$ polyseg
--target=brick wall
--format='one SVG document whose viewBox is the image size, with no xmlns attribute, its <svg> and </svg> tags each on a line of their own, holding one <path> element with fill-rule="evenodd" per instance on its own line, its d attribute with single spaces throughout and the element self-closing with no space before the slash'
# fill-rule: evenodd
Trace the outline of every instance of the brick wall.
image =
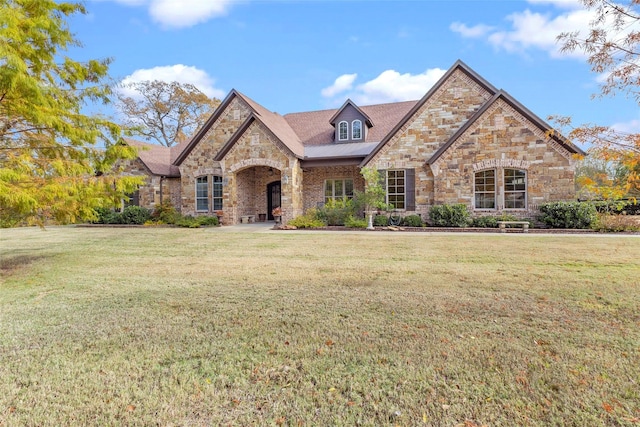
<svg viewBox="0 0 640 427">
<path fill-rule="evenodd" d="M 324 203 L 324 184 L 327 179 L 352 179 L 354 183 L 354 189 L 360 191 L 364 191 L 364 179 L 360 173 L 360 169 L 356 166 L 335 166 L 337 167 L 313 168 L 305 169 L 303 173 L 304 179 L 303 190 L 304 194 L 303 207 L 305 211 L 310 208 L 315 208 L 320 203 Z"/>
</svg>

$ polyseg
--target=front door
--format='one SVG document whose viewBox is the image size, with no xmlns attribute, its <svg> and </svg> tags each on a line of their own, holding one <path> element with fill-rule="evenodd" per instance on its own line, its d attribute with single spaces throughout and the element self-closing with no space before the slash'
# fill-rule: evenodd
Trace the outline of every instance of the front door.
<svg viewBox="0 0 640 427">
<path fill-rule="evenodd" d="M 281 206 L 281 181 L 276 181 L 267 185 L 267 216 L 268 220 L 274 220 L 272 212 L 275 208 Z"/>
</svg>

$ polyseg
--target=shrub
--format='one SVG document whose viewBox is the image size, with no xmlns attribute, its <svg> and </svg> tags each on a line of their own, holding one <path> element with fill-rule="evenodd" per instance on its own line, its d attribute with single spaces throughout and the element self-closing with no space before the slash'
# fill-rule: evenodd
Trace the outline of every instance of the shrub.
<svg viewBox="0 0 640 427">
<path fill-rule="evenodd" d="M 289 221 L 288 225 L 294 226 L 301 229 L 308 228 L 321 228 L 327 225 L 317 217 L 317 209 L 312 208 L 307 210 L 305 214 L 297 217 Z"/>
<path fill-rule="evenodd" d="M 614 201 L 599 201 L 593 202 L 598 213 L 622 214 L 633 215 L 640 215 L 640 203 L 632 201 L 626 200 L 618 200 Z"/>
<path fill-rule="evenodd" d="M 116 212 L 112 209 L 104 207 L 93 208 L 96 214 L 96 218 L 92 223 L 101 224 L 122 224 L 122 218 L 121 213 Z"/>
<path fill-rule="evenodd" d="M 351 228 L 366 228 L 368 225 L 368 221 L 365 219 L 357 218 L 353 216 L 350 216 L 346 218 L 345 222 L 345 226 Z"/>
<path fill-rule="evenodd" d="M 466 205 L 462 204 L 445 204 L 439 205 L 432 206 L 429 212 L 429 215 L 432 225 L 442 227 L 466 227 L 472 223 L 471 217 Z"/>
<path fill-rule="evenodd" d="M 128 206 L 123 209 L 121 216 L 121 223 L 124 224 L 142 225 L 150 218 L 150 214 L 149 210 L 139 206 Z"/>
<path fill-rule="evenodd" d="M 539 220 L 551 228 L 582 229 L 590 228 L 597 218 L 597 212 L 594 204 L 589 202 L 553 202 L 540 205 L 540 210 L 541 214 Z"/>
<path fill-rule="evenodd" d="M 156 207 L 150 217 L 155 221 L 159 223 L 168 224 L 174 224 L 180 215 L 173 206 L 170 202 L 164 202 Z"/>
<path fill-rule="evenodd" d="M 353 201 L 349 199 L 345 200 L 337 200 L 330 200 L 321 208 L 318 207 L 316 217 L 328 225 L 344 225 L 348 217 L 355 215 L 355 205 Z"/>
<path fill-rule="evenodd" d="M 621 232 L 640 231 L 640 220 L 638 216 L 619 215 L 609 214 L 598 214 L 598 216 L 592 227 L 595 230 L 602 232 Z"/>
<path fill-rule="evenodd" d="M 473 227 L 484 228 L 496 228 L 498 219 L 496 217 L 490 216 L 484 216 L 480 217 L 477 217 L 473 218 L 472 225 Z"/>
<path fill-rule="evenodd" d="M 422 218 L 418 215 L 413 214 L 415 215 L 409 215 L 403 218 L 402 220 L 402 224 L 403 226 L 412 227 L 422 227 L 423 223 Z"/>
<path fill-rule="evenodd" d="M 196 222 L 201 226 L 217 226 L 219 225 L 219 221 L 217 216 L 200 216 L 196 218 Z"/>
<path fill-rule="evenodd" d="M 197 219 L 192 216 L 180 216 L 182 217 L 176 219 L 175 224 L 175 225 L 179 227 L 190 228 L 197 228 L 201 227 Z"/>
<path fill-rule="evenodd" d="M 388 217 L 385 215 L 375 215 L 373 219 L 373 225 L 376 226 L 382 227 L 383 226 L 387 226 L 388 224 Z"/>
</svg>

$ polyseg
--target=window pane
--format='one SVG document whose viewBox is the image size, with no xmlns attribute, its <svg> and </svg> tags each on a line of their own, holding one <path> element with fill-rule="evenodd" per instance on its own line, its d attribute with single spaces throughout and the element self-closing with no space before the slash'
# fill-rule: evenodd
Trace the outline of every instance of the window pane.
<svg viewBox="0 0 640 427">
<path fill-rule="evenodd" d="M 200 177 L 196 179 L 196 211 L 204 211 L 208 210 L 208 177 Z"/>
<path fill-rule="evenodd" d="M 353 197 L 354 191 L 353 180 L 349 179 L 348 179 L 346 180 L 345 181 L 345 194 L 347 198 L 352 199 Z"/>
<path fill-rule="evenodd" d="M 223 199 L 222 176 L 213 176 L 212 201 L 213 210 L 223 210 Z"/>
<path fill-rule="evenodd" d="M 495 209 L 495 170 L 487 170 L 478 172 L 474 175 L 475 201 L 475 209 Z"/>
<path fill-rule="evenodd" d="M 361 121 L 355 119 L 352 123 L 352 139 L 361 139 Z"/>
<path fill-rule="evenodd" d="M 339 125 L 339 138 L 340 140 L 344 140 L 348 139 L 348 126 L 347 122 L 340 122 Z"/>
<path fill-rule="evenodd" d="M 388 203 L 393 204 L 395 209 L 405 209 L 405 195 L 404 174 L 404 170 L 388 170 L 387 173 L 387 199 Z"/>
<path fill-rule="evenodd" d="M 505 209 L 526 209 L 526 171 L 513 169 L 504 169 L 505 193 L 504 197 L 505 203 Z"/>
<path fill-rule="evenodd" d="M 343 185 L 343 181 L 341 180 L 335 180 L 334 183 L 334 196 L 337 198 L 341 198 L 344 196 Z"/>
</svg>

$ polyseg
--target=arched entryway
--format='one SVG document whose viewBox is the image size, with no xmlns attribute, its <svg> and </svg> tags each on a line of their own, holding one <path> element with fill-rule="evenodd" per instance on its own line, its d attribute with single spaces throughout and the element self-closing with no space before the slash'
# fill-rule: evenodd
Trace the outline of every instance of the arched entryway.
<svg viewBox="0 0 640 427">
<path fill-rule="evenodd" d="M 275 181 L 268 184 L 266 189 L 267 207 L 267 216 L 268 220 L 274 220 L 273 211 L 276 208 L 281 206 L 281 181 Z"/>
</svg>

